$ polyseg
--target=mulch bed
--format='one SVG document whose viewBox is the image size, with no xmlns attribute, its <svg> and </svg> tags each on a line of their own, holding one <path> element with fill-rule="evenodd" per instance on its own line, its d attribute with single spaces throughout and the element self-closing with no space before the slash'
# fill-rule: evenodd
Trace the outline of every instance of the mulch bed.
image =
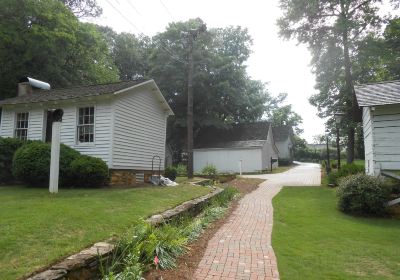
<svg viewBox="0 0 400 280">
<path fill-rule="evenodd" d="M 197 240 L 188 245 L 189 250 L 177 259 L 177 266 L 175 269 L 167 270 L 153 270 L 146 273 L 143 277 L 148 280 L 157 280 L 161 279 L 166 280 L 177 280 L 175 279 L 189 280 L 193 279 L 193 275 L 207 248 L 208 242 L 225 222 L 227 222 L 231 214 L 238 207 L 238 200 L 234 200 L 231 204 L 225 216 L 211 224 L 201 235 Z M 259 184 L 265 180 L 255 179 L 235 179 L 235 180 L 225 183 L 225 186 L 235 186 L 243 196 L 257 189 Z"/>
</svg>

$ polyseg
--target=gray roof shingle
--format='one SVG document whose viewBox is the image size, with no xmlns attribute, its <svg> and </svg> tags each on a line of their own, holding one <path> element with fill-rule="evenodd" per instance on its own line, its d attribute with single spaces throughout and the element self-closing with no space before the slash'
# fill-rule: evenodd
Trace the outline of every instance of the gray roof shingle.
<svg viewBox="0 0 400 280">
<path fill-rule="evenodd" d="M 47 90 L 43 90 L 35 89 L 33 93 L 27 95 L 10 98 L 4 100 L 0 100 L 0 105 L 23 104 L 35 103 L 42 102 L 64 100 L 79 98 L 83 97 L 96 96 L 113 93 L 148 81 L 149 80 L 139 79 L 141 80 L 124 81 L 113 83 L 96 85 L 80 86 L 65 88 Z"/>
<path fill-rule="evenodd" d="M 246 148 L 259 147 L 263 146 L 268 136 L 268 131 L 270 124 L 267 122 L 257 122 L 251 123 L 236 124 L 228 128 L 218 128 L 212 127 L 200 130 L 194 142 L 194 147 L 198 149 L 201 148 Z"/>
<path fill-rule="evenodd" d="M 394 81 L 390 81 L 371 84 L 367 84 L 355 86 L 355 91 L 358 103 L 360 107 L 376 106 L 381 105 L 396 104 L 400 104 L 400 80 L 396 80 Z"/>
<path fill-rule="evenodd" d="M 272 128 L 274 140 L 277 142 L 284 141 L 290 137 L 292 133 L 292 127 L 290 126 L 273 126 Z"/>
</svg>

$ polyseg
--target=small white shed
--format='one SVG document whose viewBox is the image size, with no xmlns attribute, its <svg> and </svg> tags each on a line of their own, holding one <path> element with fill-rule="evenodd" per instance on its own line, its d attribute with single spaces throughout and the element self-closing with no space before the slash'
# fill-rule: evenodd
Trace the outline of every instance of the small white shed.
<svg viewBox="0 0 400 280">
<path fill-rule="evenodd" d="M 111 172 L 111 183 L 117 185 L 133 185 L 151 173 L 153 156 L 161 157 L 161 170 L 164 166 L 167 119 L 173 112 L 161 93 L 154 80 L 135 80 L 106 84 L 82 86 L 67 88 L 46 90 L 38 89 L 26 82 L 20 83 L 18 96 L 0 101 L 1 112 L 0 125 L 0 137 L 13 137 L 32 140 L 51 141 L 51 119 L 49 113 L 52 109 L 62 109 L 64 113 L 61 128 L 61 142 L 75 149 L 83 154 L 100 158 L 106 162 Z"/>
<path fill-rule="evenodd" d="M 286 126 L 273 126 L 272 130 L 276 145 L 278 149 L 279 153 L 279 159 L 288 163 L 292 163 L 293 161 L 293 157 L 294 153 L 293 149 L 294 147 L 293 132 L 293 130 L 291 126 L 284 125 Z"/>
<path fill-rule="evenodd" d="M 355 87 L 356 96 L 359 105 L 363 111 L 362 117 L 363 125 L 365 152 L 365 164 L 366 174 L 377 176 L 384 170 L 400 170 L 400 80 L 394 81 L 360 85 Z"/>
<path fill-rule="evenodd" d="M 259 122 L 254 123 L 238 124 L 226 129 L 209 128 L 201 131 L 195 139 L 194 160 L 194 172 L 199 174 L 206 165 L 211 164 L 215 165 L 219 173 L 220 172 L 235 173 L 240 172 L 240 165 L 243 172 L 255 172 L 271 168 L 271 158 L 278 159 L 278 150 L 275 144 L 273 133 L 270 123 L 266 122 Z M 272 168 L 278 167 L 278 162 L 274 162 Z"/>
</svg>

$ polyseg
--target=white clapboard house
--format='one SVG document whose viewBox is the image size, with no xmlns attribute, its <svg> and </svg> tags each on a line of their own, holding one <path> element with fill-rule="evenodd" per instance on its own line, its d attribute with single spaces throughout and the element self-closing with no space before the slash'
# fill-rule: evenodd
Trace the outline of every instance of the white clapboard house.
<svg viewBox="0 0 400 280">
<path fill-rule="evenodd" d="M 199 173 L 207 165 L 212 164 L 217 168 L 218 172 L 239 173 L 241 168 L 241 172 L 256 172 L 271 168 L 271 158 L 276 160 L 279 153 L 275 143 L 272 127 L 270 123 L 266 122 L 258 122 L 254 123 L 246 123 L 233 125 L 227 128 L 215 128 L 213 127 L 201 130 L 194 140 L 194 172 Z M 272 166 L 274 168 L 278 166 L 278 161 L 273 161 Z"/>
<path fill-rule="evenodd" d="M 293 130 L 291 126 L 284 125 L 282 126 L 273 126 L 272 130 L 275 141 L 275 143 L 278 149 L 279 153 L 279 160 L 283 162 L 284 160 L 286 164 L 290 164 L 293 162 L 294 152 L 294 141 L 293 136 L 294 138 Z"/>
<path fill-rule="evenodd" d="M 363 112 L 362 116 L 364 137 L 365 153 L 365 166 L 367 174 L 378 176 L 384 171 L 391 170 L 400 170 L 400 80 L 394 81 L 360 85 L 355 87 L 358 104 L 362 108 Z"/>
<path fill-rule="evenodd" d="M 37 88 L 35 86 L 41 87 L 41 82 L 26 77 L 18 86 L 18 96 L 0 101 L 1 112 L 0 137 L 14 137 L 24 139 L 51 141 L 51 120 L 49 112 L 53 109 L 62 109 L 64 112 L 61 129 L 61 142 L 77 150 L 83 154 L 100 158 L 105 161 L 110 169 L 112 184 L 120 184 L 131 185 L 141 180 L 151 172 L 153 156 L 158 156 L 161 160 L 161 169 L 164 165 L 166 134 L 166 124 L 168 116 L 174 114 L 153 80 L 140 80 L 119 82 L 115 83 L 46 90 Z M 156 162 L 155 167 L 158 168 L 160 162 Z"/>
</svg>

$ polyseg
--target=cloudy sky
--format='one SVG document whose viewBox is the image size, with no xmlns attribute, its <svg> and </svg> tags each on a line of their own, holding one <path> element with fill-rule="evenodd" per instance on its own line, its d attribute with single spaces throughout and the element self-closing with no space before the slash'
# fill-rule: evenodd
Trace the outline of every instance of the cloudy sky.
<svg viewBox="0 0 400 280">
<path fill-rule="evenodd" d="M 308 97 L 314 93 L 314 77 L 309 66 L 311 57 L 306 47 L 302 45 L 297 45 L 297 41 L 285 41 L 279 38 L 276 23 L 277 18 L 281 15 L 277 0 L 262 1 L 258 0 L 239 1 L 233 0 L 185 0 L 148 0 L 144 1 L 134 0 L 97 0 L 103 9 L 103 15 L 94 21 L 99 24 L 109 26 L 119 32 L 143 33 L 150 36 L 163 31 L 170 21 L 185 21 L 190 18 L 199 17 L 205 21 L 208 27 L 223 27 L 231 25 L 239 25 L 243 27 L 247 27 L 254 41 L 252 48 L 253 52 L 248 62 L 248 72 L 253 78 L 269 83 L 268 87 L 271 93 L 276 94 L 283 92 L 288 93 L 288 103 L 292 104 L 295 111 L 302 116 L 304 133 L 302 136 L 312 142 L 312 136 L 323 133 L 324 129 L 323 121 L 316 116 L 317 110 L 309 104 Z"/>
</svg>

